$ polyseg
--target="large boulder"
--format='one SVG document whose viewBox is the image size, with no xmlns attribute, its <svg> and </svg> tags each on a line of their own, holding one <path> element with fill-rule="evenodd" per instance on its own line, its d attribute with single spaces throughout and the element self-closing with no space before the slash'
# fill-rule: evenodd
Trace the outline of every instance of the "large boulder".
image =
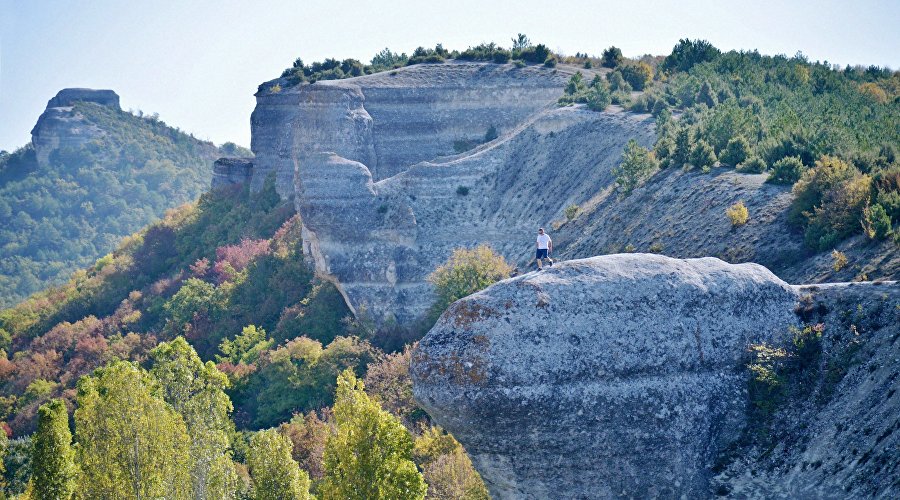
<svg viewBox="0 0 900 500">
<path fill-rule="evenodd" d="M 621 254 L 564 262 L 544 271 L 515 277 L 454 303 L 420 343 L 413 356 L 411 370 L 415 396 L 430 415 L 463 443 L 495 498 L 697 497 L 710 495 L 711 466 L 720 452 L 739 437 L 746 416 L 746 357 L 749 344 L 782 341 L 798 320 L 794 312 L 798 293 L 763 267 L 753 264 L 732 265 L 714 258 L 680 260 L 649 254 Z"/>
</svg>

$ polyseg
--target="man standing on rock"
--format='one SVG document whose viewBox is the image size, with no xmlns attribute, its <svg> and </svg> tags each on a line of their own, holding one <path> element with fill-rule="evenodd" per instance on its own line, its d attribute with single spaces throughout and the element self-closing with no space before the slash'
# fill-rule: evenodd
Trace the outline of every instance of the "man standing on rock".
<svg viewBox="0 0 900 500">
<path fill-rule="evenodd" d="M 546 259 L 552 268 L 552 259 L 549 258 L 549 255 L 552 251 L 552 241 L 548 234 L 545 233 L 543 228 L 539 228 L 536 243 L 537 248 L 536 255 L 536 260 L 539 272 L 542 270 L 542 259 Z"/>
</svg>

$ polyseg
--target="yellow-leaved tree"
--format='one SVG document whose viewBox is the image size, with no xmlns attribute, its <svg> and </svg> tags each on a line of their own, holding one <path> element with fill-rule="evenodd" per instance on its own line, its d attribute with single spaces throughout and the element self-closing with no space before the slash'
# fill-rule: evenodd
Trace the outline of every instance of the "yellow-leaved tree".
<svg viewBox="0 0 900 500">
<path fill-rule="evenodd" d="M 125 498 L 148 499 L 152 498 L 185 499 L 191 498 L 190 466 L 190 439 L 181 416 L 163 400 L 159 383 L 144 370 L 127 361 L 118 361 L 95 371 L 93 376 L 86 376 L 79 381 L 75 415 L 76 433 L 76 461 L 79 467 L 76 498 Z"/>
</svg>

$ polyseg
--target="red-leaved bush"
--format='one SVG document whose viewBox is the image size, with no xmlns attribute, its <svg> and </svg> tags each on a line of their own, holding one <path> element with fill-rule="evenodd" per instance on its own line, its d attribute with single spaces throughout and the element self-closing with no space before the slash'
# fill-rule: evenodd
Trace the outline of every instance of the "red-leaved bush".
<svg viewBox="0 0 900 500">
<path fill-rule="evenodd" d="M 226 281 L 232 277 L 234 273 L 240 272 L 247 267 L 251 260 L 258 256 L 269 253 L 270 249 L 270 244 L 269 240 L 253 240 L 244 238 L 239 244 L 220 247 L 216 249 L 216 262 L 213 269 L 219 283 Z"/>
</svg>

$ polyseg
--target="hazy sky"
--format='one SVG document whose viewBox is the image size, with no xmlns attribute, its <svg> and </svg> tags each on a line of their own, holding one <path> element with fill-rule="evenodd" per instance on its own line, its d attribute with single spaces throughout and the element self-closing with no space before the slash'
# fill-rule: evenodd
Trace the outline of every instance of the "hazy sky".
<svg viewBox="0 0 900 500">
<path fill-rule="evenodd" d="M 625 2 L 456 0 L 443 2 L 399 1 L 151 1 L 106 0 L 82 1 L 0 0 L 0 149 L 12 150 L 30 141 L 29 131 L 48 101 L 62 87 L 111 88 L 120 94 L 123 108 L 156 112 L 169 124 L 220 144 L 229 140 L 250 146 L 250 114 L 255 104 L 253 95 L 259 83 L 276 77 L 300 55 L 307 63 L 329 57 L 368 60 L 386 45 L 398 53 L 441 42 L 445 47 L 462 49 L 488 40 L 509 47 L 509 39 L 519 32 L 564 53 L 587 52 L 595 55 L 611 44 L 621 47 L 626 56 L 668 53 L 680 37 L 705 38 L 721 49 L 758 49 L 765 54 L 804 52 L 811 60 L 900 67 L 900 1 L 712 1 L 698 0 Z"/>
</svg>

